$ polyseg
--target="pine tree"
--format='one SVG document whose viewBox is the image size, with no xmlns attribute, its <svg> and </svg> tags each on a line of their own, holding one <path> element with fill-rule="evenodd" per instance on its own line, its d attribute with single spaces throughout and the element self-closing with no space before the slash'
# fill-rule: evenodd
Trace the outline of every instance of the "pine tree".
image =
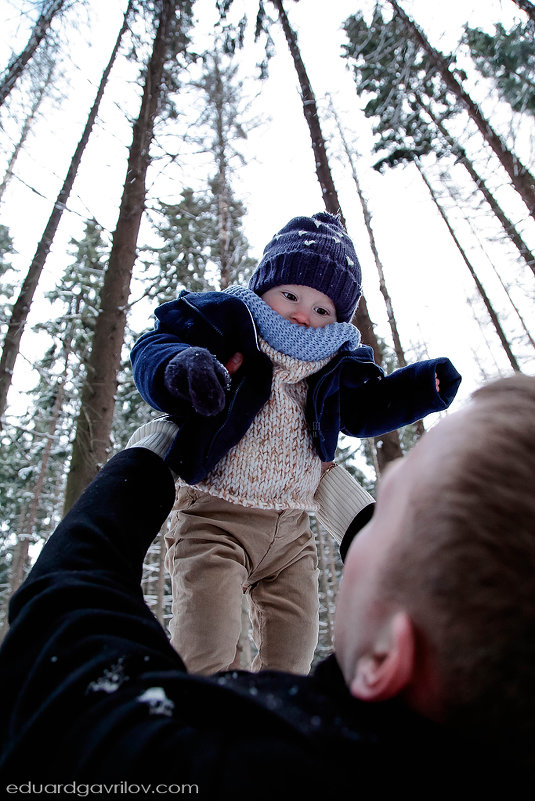
<svg viewBox="0 0 535 801">
<path fill-rule="evenodd" d="M 184 187 L 177 202 L 159 202 L 152 217 L 160 244 L 143 250 L 150 255 L 145 262 L 143 275 L 144 295 L 161 303 L 175 298 L 180 290 L 199 291 L 223 289 L 233 283 L 243 283 L 256 263 L 248 256 L 249 244 L 243 230 L 246 209 L 234 192 L 233 184 L 236 168 L 244 164 L 239 144 L 246 138 L 250 123 L 246 116 L 242 85 L 237 76 L 237 69 L 232 57 L 223 53 L 220 41 L 216 38 L 213 47 L 202 56 L 201 75 L 192 79 L 187 87 L 193 95 L 189 107 L 199 109 L 194 125 L 190 125 L 184 138 L 207 162 L 204 188 L 200 176 L 198 189 Z"/>
<path fill-rule="evenodd" d="M 163 244 L 157 248 L 157 268 L 156 281 L 151 286 L 149 296 L 154 297 L 158 304 L 175 299 L 179 290 L 184 288 L 195 292 L 215 289 L 215 265 L 211 276 L 208 268 L 214 244 L 217 238 L 217 220 L 213 214 L 212 199 L 207 191 L 195 193 L 192 188 L 184 188 L 181 192 L 181 200 L 175 204 L 161 202 L 158 209 L 159 217 L 155 227 Z"/>
<path fill-rule="evenodd" d="M 451 69 L 447 59 L 432 46 L 420 29 L 408 16 L 396 0 L 388 0 L 395 13 L 405 26 L 406 34 L 412 38 L 424 51 L 440 74 L 446 86 L 466 109 L 470 117 L 477 127 L 486 143 L 490 146 L 508 175 L 511 183 L 517 191 L 529 210 L 531 216 L 535 218 L 535 179 L 514 153 L 509 150 L 505 143 L 482 113 L 480 109 L 464 89 L 458 78 Z"/>
<path fill-rule="evenodd" d="M 163 245 L 156 248 L 157 262 L 157 272 L 154 280 L 148 275 L 148 288 L 145 294 L 155 299 L 158 304 L 174 299 L 181 288 L 191 291 L 203 291 L 224 288 L 222 281 L 222 270 L 218 187 L 211 180 L 206 190 L 195 193 L 191 188 L 182 189 L 180 202 L 173 204 L 161 202 L 159 206 L 159 219 L 155 226 Z M 230 264 L 231 269 L 228 281 L 241 283 L 256 263 L 248 255 L 248 243 L 242 229 L 242 222 L 245 216 L 245 207 L 229 192 L 227 198 L 230 232 L 228 242 L 232 257 Z"/>
<path fill-rule="evenodd" d="M 123 19 L 123 23 L 110 57 L 101 79 L 94 102 L 89 113 L 83 132 L 74 153 L 60 191 L 57 197 L 25 278 L 13 307 L 0 358 L 0 422 L 5 412 L 14 369 L 20 348 L 20 344 L 31 306 L 42 272 L 70 194 L 86 147 L 90 137 L 109 76 L 128 25 L 128 19 L 132 6 L 132 0 L 130 1 Z"/>
<path fill-rule="evenodd" d="M 478 171 L 462 145 L 453 138 L 440 120 L 436 119 L 432 110 L 427 106 L 425 110 L 443 138 L 450 152 L 455 158 L 457 162 L 463 166 L 493 212 L 500 224 L 507 237 L 516 248 L 519 254 L 525 263 L 535 275 L 535 256 L 522 235 L 498 202 L 495 195 L 489 187 L 486 181 Z"/>
<path fill-rule="evenodd" d="M 476 286 L 513 370 L 519 370 L 518 362 L 489 297 L 478 277 L 428 179 L 421 164 L 422 157 L 433 152 L 441 154 L 433 129 L 421 118 L 421 112 L 425 107 L 440 129 L 445 131 L 444 121 L 458 112 L 458 108 L 448 100 L 448 90 L 441 82 L 434 65 L 425 51 L 411 40 L 402 40 L 404 25 L 397 17 L 386 24 L 378 8 L 369 29 L 360 14 L 346 20 L 345 28 L 349 41 L 345 52 L 352 60 L 358 91 L 370 94 L 364 113 L 380 117 L 373 131 L 381 134 L 374 147 L 377 151 L 389 151 L 375 166 L 380 169 L 406 162 L 413 163 L 418 170 Z M 427 108 L 433 104 L 433 112 Z"/>
<path fill-rule="evenodd" d="M 250 122 L 245 118 L 242 83 L 237 79 L 237 67 L 231 56 L 225 55 L 220 41 L 216 38 L 214 45 L 203 57 L 203 71 L 200 81 L 194 83 L 203 95 L 203 111 L 198 122 L 199 138 L 213 155 L 214 171 L 210 183 L 210 192 L 217 221 L 217 240 L 213 242 L 211 256 L 217 264 L 219 289 L 223 289 L 242 280 L 253 265 L 247 257 L 248 244 L 242 230 L 242 222 L 245 212 L 243 204 L 236 198 L 233 187 L 234 163 L 243 164 L 243 158 L 237 143 L 246 139 Z"/>
<path fill-rule="evenodd" d="M 504 211 L 483 177 L 476 169 L 461 143 L 448 132 L 447 123 L 464 111 L 444 83 L 427 53 L 411 39 L 404 38 L 404 24 L 396 15 L 387 23 L 377 7 L 369 27 L 360 14 L 349 17 L 344 26 L 348 39 L 344 52 L 352 66 L 358 94 L 366 96 L 365 115 L 375 119 L 374 132 L 378 135 L 373 149 L 382 155 L 374 166 L 379 170 L 411 162 L 429 155 L 437 159 L 453 159 L 465 168 L 478 190 L 485 198 L 506 234 L 530 269 L 535 273 L 535 257 L 516 227 Z"/>
<path fill-rule="evenodd" d="M 30 105 L 22 124 L 19 137 L 12 150 L 4 175 L 0 184 L 0 203 L 13 176 L 15 164 L 22 150 L 30 132 L 44 98 L 48 95 L 53 85 L 53 80 L 56 68 L 56 62 L 50 48 L 42 48 L 35 57 L 34 62 L 35 69 L 29 71 L 28 88 L 26 92 Z"/>
<path fill-rule="evenodd" d="M 1 107 L 23 73 L 26 65 L 33 56 L 45 36 L 53 20 L 60 15 L 66 4 L 66 0 L 50 0 L 43 2 L 41 12 L 32 30 L 26 46 L 19 54 L 13 57 L 0 77 L 0 105 Z"/>
<path fill-rule="evenodd" d="M 113 238 L 109 262 L 106 270 L 87 377 L 82 394 L 82 404 L 77 422 L 73 451 L 66 492 L 65 511 L 71 506 L 109 457 L 111 444 L 110 440 L 121 355 L 124 338 L 131 278 L 136 256 L 137 241 L 141 219 L 145 205 L 147 172 L 150 162 L 150 147 L 154 134 L 155 121 L 163 102 L 163 89 L 177 62 L 179 54 L 183 54 L 188 31 L 191 25 L 192 5 L 189 0 L 160 0 L 155 18 L 156 29 L 152 51 L 147 67 L 139 113 L 134 125 L 126 176 L 117 225 Z"/>
<path fill-rule="evenodd" d="M 511 105 L 514 111 L 535 116 L 535 20 L 530 19 L 525 23 L 520 23 L 508 30 L 500 23 L 496 23 L 493 35 L 479 29 L 465 26 L 465 38 L 476 66 L 483 76 L 494 83 L 501 98 Z"/>
<path fill-rule="evenodd" d="M 417 159 L 415 164 L 432 198 L 434 203 L 447 227 L 449 232 L 457 247 L 476 285 L 479 294 L 483 301 L 496 332 L 513 370 L 518 372 L 520 369 L 518 362 L 512 351 L 511 346 L 502 326 L 497 314 L 474 268 L 463 249 L 452 227 L 444 210 L 439 202 L 437 197 Z"/>
<path fill-rule="evenodd" d="M 21 424 L 16 426 L 8 425 L 0 433 L 0 445 L 2 456 L 0 463 L 0 501 L 2 512 L 0 523 L 0 631 L 5 631 L 7 606 L 10 596 L 10 578 L 14 562 L 14 553 L 17 546 L 17 533 L 24 517 L 24 510 L 31 501 L 30 484 L 28 480 L 31 470 L 27 467 L 32 464 L 31 458 L 32 440 L 25 432 L 25 420 L 21 420 Z"/>
<path fill-rule="evenodd" d="M 362 208 L 364 221 L 368 236 L 371 249 L 379 276 L 379 287 L 384 300 L 397 362 L 392 369 L 405 367 L 407 363 L 395 315 L 391 296 L 387 286 L 384 270 L 372 224 L 372 216 L 357 173 L 355 161 L 338 117 L 330 99 L 331 112 L 334 116 L 346 157 L 350 166 L 351 173 Z M 415 430 L 420 437 L 424 432 L 423 420 L 419 420 L 414 424 Z"/>
<path fill-rule="evenodd" d="M 61 518 L 63 493 L 73 418 L 79 408 L 79 395 L 89 353 L 97 314 L 97 303 L 107 251 L 100 226 L 93 219 L 86 224 L 83 239 L 71 241 L 73 261 L 66 269 L 58 285 L 46 295 L 56 315 L 34 328 L 50 340 L 51 344 L 44 356 L 35 366 L 38 376 L 37 386 L 28 394 L 32 401 L 29 410 L 18 420 L 10 420 L 4 434 L 10 462 L 9 475 L 0 478 L 0 489 L 11 500 L 3 506 L 3 525 L 11 535 L 9 580 L 4 601 L 15 591 L 25 576 L 30 563 L 30 546 L 43 542 Z"/>
</svg>

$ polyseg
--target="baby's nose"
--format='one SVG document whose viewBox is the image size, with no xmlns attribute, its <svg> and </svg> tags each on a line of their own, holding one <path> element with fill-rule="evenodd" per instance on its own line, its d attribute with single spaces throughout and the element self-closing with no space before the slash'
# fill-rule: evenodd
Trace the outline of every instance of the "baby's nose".
<svg viewBox="0 0 535 801">
<path fill-rule="evenodd" d="M 292 320 L 296 323 L 300 325 L 309 326 L 310 324 L 310 319 L 308 314 L 304 311 L 300 310 L 295 310 L 292 315 Z"/>
</svg>

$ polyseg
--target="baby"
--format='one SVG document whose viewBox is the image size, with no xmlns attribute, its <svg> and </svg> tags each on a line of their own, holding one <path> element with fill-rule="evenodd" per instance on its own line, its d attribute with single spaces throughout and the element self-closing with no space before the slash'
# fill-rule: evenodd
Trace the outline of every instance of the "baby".
<svg viewBox="0 0 535 801">
<path fill-rule="evenodd" d="M 177 433 L 164 458 L 177 477 L 177 499 L 167 542 L 166 563 L 172 578 L 173 604 L 170 639 L 191 672 L 212 673 L 232 665 L 241 631 L 242 596 L 248 594 L 253 636 L 257 650 L 252 669 L 274 669 L 306 673 L 310 667 L 318 637 L 317 556 L 308 514 L 318 508 L 314 497 L 325 465 L 333 460 L 340 432 L 357 437 L 375 437 L 449 407 L 461 379 L 449 359 L 441 358 L 415 363 L 386 376 L 374 361 L 372 348 L 360 344 L 360 332 L 351 322 L 361 294 L 361 269 L 352 243 L 337 217 L 321 212 L 310 217 L 295 217 L 271 239 L 247 287 L 231 287 L 223 292 L 183 293 L 156 309 L 157 325 L 136 342 L 131 355 L 135 381 L 142 396 L 152 406 L 169 414 Z"/>
</svg>

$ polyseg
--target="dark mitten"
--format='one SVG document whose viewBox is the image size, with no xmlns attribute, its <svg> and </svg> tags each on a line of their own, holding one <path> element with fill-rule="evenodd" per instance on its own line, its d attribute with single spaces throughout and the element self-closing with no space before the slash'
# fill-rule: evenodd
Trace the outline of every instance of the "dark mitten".
<svg viewBox="0 0 535 801">
<path fill-rule="evenodd" d="M 435 375 L 439 382 L 439 393 L 446 406 L 450 405 L 454 398 L 461 382 L 461 376 L 448 358 L 443 357 L 436 360 Z"/>
<path fill-rule="evenodd" d="M 230 387 L 230 376 L 225 368 L 207 349 L 200 347 L 189 347 L 178 354 L 170 361 L 166 367 L 164 375 L 164 383 L 166 388 L 172 395 L 191 402 L 195 411 L 204 416 L 212 416 L 218 414 L 225 406 L 225 391 Z"/>
</svg>

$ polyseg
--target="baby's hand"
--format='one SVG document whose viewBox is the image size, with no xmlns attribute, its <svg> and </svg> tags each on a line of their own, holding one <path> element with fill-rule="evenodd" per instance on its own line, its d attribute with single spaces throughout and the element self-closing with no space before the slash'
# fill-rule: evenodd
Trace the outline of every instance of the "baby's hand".
<svg viewBox="0 0 535 801">
<path fill-rule="evenodd" d="M 185 400 L 190 401 L 195 411 L 204 416 L 212 416 L 217 414 L 224 408 L 226 399 L 226 392 L 230 384 L 229 372 L 207 349 L 199 347 L 189 347 L 179 353 L 168 363 L 164 373 L 164 383 L 166 388 L 172 395 Z"/>
<path fill-rule="evenodd" d="M 440 390 L 440 383 L 437 375 L 435 372 L 435 379 L 436 389 L 438 393 Z"/>
<path fill-rule="evenodd" d="M 239 352 L 237 352 L 226 362 L 225 367 L 230 375 L 233 375 L 241 366 L 243 362 L 243 355 Z"/>
</svg>

